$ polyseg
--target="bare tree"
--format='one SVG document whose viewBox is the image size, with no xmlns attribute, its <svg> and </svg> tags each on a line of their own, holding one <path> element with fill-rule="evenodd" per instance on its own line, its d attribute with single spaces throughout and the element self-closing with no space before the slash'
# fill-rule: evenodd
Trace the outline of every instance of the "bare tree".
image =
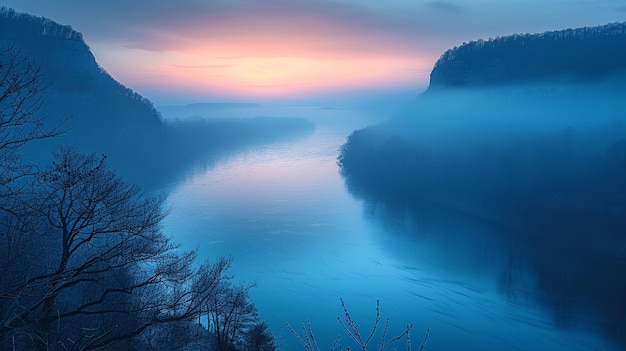
<svg viewBox="0 0 626 351">
<path fill-rule="evenodd" d="M 377 333 L 381 321 L 380 304 L 378 299 L 376 303 L 376 314 L 373 325 L 370 331 L 363 334 L 358 323 L 353 320 L 347 307 L 343 299 L 340 299 L 344 314 L 344 318 L 338 317 L 338 322 L 353 344 L 355 349 L 359 349 L 363 351 L 367 351 Z M 406 340 L 406 350 L 410 351 L 412 347 L 410 332 L 414 325 L 413 323 L 407 324 L 403 332 L 392 337 L 389 336 L 389 327 L 390 319 L 386 318 L 385 324 L 383 329 L 379 336 L 380 340 L 376 348 L 380 351 L 388 350 L 394 344 L 402 340 Z M 306 325 L 301 325 L 301 333 L 297 331 L 287 322 L 286 325 L 290 331 L 307 351 L 321 351 L 313 331 L 310 320 Z M 340 351 L 344 349 L 340 342 L 341 338 L 339 335 L 333 343 L 329 350 L 334 351 L 338 346 Z M 430 327 L 427 327 L 426 333 L 418 351 L 423 351 L 429 336 L 430 331 Z M 352 349 L 350 346 L 346 346 L 348 351 Z"/>
<path fill-rule="evenodd" d="M 233 286 L 225 274 L 231 263 L 230 259 L 222 258 L 195 266 L 196 252 L 183 252 L 161 231 L 160 222 L 166 214 L 162 207 L 163 197 L 145 197 L 137 187 L 126 182 L 108 168 L 105 156 L 83 155 L 71 147 L 61 147 L 54 153 L 55 161 L 44 170 L 24 162 L 21 158 L 22 148 L 33 141 L 53 137 L 62 132 L 62 124 L 55 124 L 42 111 L 46 87 L 40 67 L 30 63 L 27 57 L 10 48 L 0 52 L 0 268 L 0 349 L 73 350 L 135 349 L 145 347 L 147 338 L 164 331 L 179 338 L 172 348 L 179 348 L 201 333 L 202 327 L 195 321 L 208 314 L 207 307 L 212 305 L 213 320 L 226 346 L 240 340 L 242 330 L 256 320 L 256 311 L 247 294 L 248 286 Z"/>
<path fill-rule="evenodd" d="M 64 132 L 64 124 L 67 118 L 57 123 L 49 116 L 43 113 L 43 102 L 46 91 L 49 86 L 45 79 L 40 65 L 33 63 L 28 56 L 12 46 L 0 49 L 0 267 L 0 328 L 0 342 L 9 321 L 6 317 L 20 307 L 15 298 L 21 294 L 10 289 L 23 281 L 24 272 L 34 269 L 36 252 L 32 251 L 28 254 L 24 254 L 26 249 L 31 243 L 24 233 L 31 231 L 35 225 L 25 214 L 29 212 L 23 198 L 31 189 L 32 177 L 36 172 L 36 167 L 32 164 L 24 162 L 21 157 L 21 152 L 24 146 L 33 141 L 54 137 Z"/>
<path fill-rule="evenodd" d="M 29 59 L 28 55 L 22 54 L 20 50 L 14 47 L 8 47 L 0 50 L 0 185 L 2 189 L 0 196 L 6 196 L 15 192 L 15 189 L 10 186 L 23 175 L 32 173 L 20 159 L 20 151 L 27 143 L 56 136 L 63 132 L 67 118 L 55 123 L 50 116 L 44 113 L 42 108 L 46 91 L 50 85 L 44 78 L 41 66 L 35 64 Z"/>
<path fill-rule="evenodd" d="M 181 253 L 161 231 L 160 222 L 165 214 L 162 209 L 162 198 L 144 198 L 136 186 L 128 184 L 106 167 L 105 160 L 94 155 L 82 155 L 72 148 L 65 147 L 56 151 L 53 165 L 37 176 L 35 186 L 38 192 L 25 202 L 31 205 L 23 215 L 32 224 L 22 236 L 28 236 L 30 241 L 24 254 L 36 257 L 37 263 L 20 272 L 21 279 L 1 283 L 0 304 L 3 322 L 0 326 L 0 339 L 15 335 L 16 331 L 28 335 L 40 351 L 56 344 L 68 349 L 79 350 L 98 349 L 133 338 L 152 326 L 196 318 L 209 299 L 214 299 L 219 283 L 230 264 L 229 260 L 223 259 L 194 268 L 195 252 Z"/>
<path fill-rule="evenodd" d="M 206 303 L 204 307 L 204 312 L 207 316 L 209 333 L 210 331 L 214 338 L 214 344 L 218 351 L 236 350 L 243 341 L 243 335 L 248 329 L 258 322 L 258 317 L 256 308 L 249 298 L 249 290 L 252 286 L 242 283 L 235 285 L 229 280 L 225 280 L 220 283 L 217 292 Z"/>
</svg>

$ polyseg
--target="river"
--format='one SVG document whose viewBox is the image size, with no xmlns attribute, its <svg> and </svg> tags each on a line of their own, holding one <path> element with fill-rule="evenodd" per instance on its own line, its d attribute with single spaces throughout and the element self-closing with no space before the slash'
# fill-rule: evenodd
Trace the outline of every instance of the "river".
<svg viewBox="0 0 626 351">
<path fill-rule="evenodd" d="M 199 171 L 181 182 L 167 187 L 170 213 L 164 222 L 164 230 L 185 248 L 198 248 L 200 258 L 214 258 L 221 255 L 233 257 L 232 273 L 237 279 L 257 283 L 250 293 L 262 319 L 268 321 L 284 350 L 304 350 L 284 326 L 286 322 L 296 327 L 310 320 L 321 349 L 328 349 L 338 334 L 347 339 L 336 319 L 343 314 L 339 298 L 344 299 L 354 319 L 366 329 L 371 325 L 375 317 L 376 300 L 380 300 L 382 317 L 389 317 L 392 330 L 400 333 L 410 321 L 415 323 L 412 333 L 413 350 L 417 350 L 427 328 L 431 328 L 426 350 L 616 350 L 599 326 L 597 314 L 555 309 L 552 304 L 542 301 L 537 276 L 525 256 L 533 254 L 522 244 L 512 244 L 495 224 L 454 211 L 430 209 L 426 222 L 412 221 L 399 209 L 356 198 L 347 189 L 336 162 L 339 149 L 351 131 L 379 121 L 384 116 L 347 109 L 291 108 L 280 113 L 309 118 L 318 125 L 314 134 L 302 139 L 270 143 L 224 158 L 209 169 Z M 399 350 L 405 350 L 405 344 L 397 344 Z"/>
</svg>

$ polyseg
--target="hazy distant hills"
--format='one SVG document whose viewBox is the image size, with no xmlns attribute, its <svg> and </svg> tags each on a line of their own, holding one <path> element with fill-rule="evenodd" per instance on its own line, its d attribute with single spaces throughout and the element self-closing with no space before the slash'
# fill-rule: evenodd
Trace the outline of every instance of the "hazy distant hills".
<svg viewBox="0 0 626 351">
<path fill-rule="evenodd" d="M 219 118 L 235 116 L 239 116 L 241 115 L 231 113 L 234 111 L 239 111 L 244 110 L 249 113 L 252 110 L 259 109 L 263 106 L 253 103 L 193 103 L 195 104 L 159 106 L 158 109 L 164 118 L 169 120 L 173 119 L 190 118 Z"/>
<path fill-rule="evenodd" d="M 342 147 L 339 162 L 348 187 L 355 196 L 363 198 L 373 206 L 410 207 L 424 202 L 440 204 L 482 217 L 550 241 L 596 250 L 626 262 L 626 155 L 626 102 L 624 86 L 626 63 L 626 23 L 529 35 L 516 35 L 485 41 L 475 41 L 447 51 L 435 65 L 427 93 L 417 98 L 414 104 L 386 123 L 355 131 Z"/>
<path fill-rule="evenodd" d="M 566 83 L 577 82 L 592 82 L 626 74 L 626 22 L 592 27 L 547 32 L 539 34 L 520 34 L 485 40 L 472 41 L 446 51 L 436 63 L 431 73 L 429 91 L 445 88 L 458 88 L 485 87 L 511 84 L 561 81 Z"/>
<path fill-rule="evenodd" d="M 35 65 L 41 66 L 45 83 L 50 85 L 45 97 L 45 113 L 60 120 L 67 115 L 72 117 L 68 126 L 71 132 L 61 137 L 31 146 L 28 156 L 47 157 L 56 144 L 63 143 L 75 144 L 84 152 L 106 153 L 111 164 L 131 180 L 146 184 L 155 184 L 155 176 L 170 180 L 194 164 L 210 162 L 220 155 L 251 144 L 269 141 L 273 138 L 284 137 L 309 132 L 314 127 L 306 121 L 286 118 L 252 118 L 224 121 L 217 120 L 207 121 L 166 122 L 150 101 L 113 79 L 97 62 L 83 38 L 82 34 L 65 25 L 60 25 L 49 19 L 33 16 L 2 7 L 0 11 L 0 49 L 9 48 Z M 206 110 L 208 105 L 197 105 L 193 108 Z"/>
</svg>

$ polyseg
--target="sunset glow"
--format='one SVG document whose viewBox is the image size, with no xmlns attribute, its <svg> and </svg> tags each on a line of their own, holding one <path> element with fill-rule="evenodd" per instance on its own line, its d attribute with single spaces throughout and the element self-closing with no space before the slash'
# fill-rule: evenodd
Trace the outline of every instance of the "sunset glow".
<svg viewBox="0 0 626 351">
<path fill-rule="evenodd" d="M 244 56 L 238 57 L 212 57 L 200 54 L 175 53 L 167 56 L 171 58 L 165 63 L 159 62 L 148 53 L 142 62 L 152 62 L 147 68 L 154 78 L 150 79 L 150 84 L 165 85 L 176 85 L 209 92 L 220 91 L 230 94 L 239 94 L 257 96 L 296 95 L 321 89 L 330 89 L 384 85 L 389 87 L 408 86 L 414 85 L 420 74 L 419 67 L 420 63 L 415 57 L 367 57 L 355 59 L 345 59 L 322 57 L 307 57 L 287 56 L 265 57 Z M 123 74 L 133 76 L 132 69 Z M 141 85 L 140 76 L 136 76 L 137 83 Z"/>
<path fill-rule="evenodd" d="M 597 6 L 583 2 L 574 2 L 564 6 L 560 0 L 546 2 L 537 0 L 504 2 L 495 0 L 458 2 L 423 0 L 393 0 L 384 2 L 353 0 L 214 0 L 208 1 L 182 0 L 177 2 L 148 0 L 93 2 L 66 0 L 51 2 L 28 0 L 7 0 L 5 5 L 70 25 L 82 33 L 100 65 L 119 81 L 159 104 L 180 102 L 238 100 L 284 100 L 312 96 L 332 95 L 338 92 L 378 91 L 419 93 L 428 85 L 429 73 L 439 56 L 446 50 L 466 41 L 516 33 L 533 33 L 575 26 L 580 27 L 618 21 L 623 18 L 622 8 L 616 5 Z"/>
<path fill-rule="evenodd" d="M 226 19 L 219 17 L 184 24 L 185 29 L 196 35 L 184 37 L 165 31 L 156 31 L 150 39 L 130 48 L 124 56 L 108 57 L 106 52 L 96 53 L 112 62 L 118 60 L 111 73 L 127 77 L 137 89 L 149 88 L 145 85 L 174 86 L 200 93 L 260 98 L 273 97 L 290 97 L 327 91 L 374 87 L 397 88 L 413 87 L 426 80 L 433 61 L 432 53 L 420 53 L 420 45 L 416 40 L 355 23 L 343 23 L 339 19 L 315 14 L 279 11 L 262 16 L 236 13 Z"/>
</svg>

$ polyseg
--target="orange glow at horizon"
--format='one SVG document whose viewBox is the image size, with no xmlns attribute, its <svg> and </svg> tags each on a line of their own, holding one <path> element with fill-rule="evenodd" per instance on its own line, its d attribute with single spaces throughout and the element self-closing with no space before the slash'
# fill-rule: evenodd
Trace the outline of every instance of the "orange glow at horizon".
<svg viewBox="0 0 626 351">
<path fill-rule="evenodd" d="M 125 68 L 130 68 L 124 75 L 135 81 L 132 85 L 166 86 L 203 93 L 220 93 L 233 96 L 242 95 L 252 97 L 278 97 L 336 90 L 345 90 L 378 87 L 387 87 L 391 88 L 415 86 L 420 80 L 426 79 L 428 63 L 411 56 L 387 56 L 325 57 L 322 53 L 316 57 L 311 55 L 303 56 L 260 56 L 219 55 L 211 56 L 201 53 L 171 53 L 155 55 L 149 52 L 134 53 L 133 58 L 142 64 L 144 73 L 148 72 L 149 79 L 142 79 L 127 63 Z M 139 54 L 144 57 L 137 60 Z"/>
<path fill-rule="evenodd" d="M 414 38 L 403 37 L 371 27 L 308 15 L 305 25 L 298 26 L 294 24 L 294 16 L 282 16 L 273 22 L 267 18 L 247 17 L 241 18 L 233 17 L 231 23 L 223 19 L 209 23 L 187 23 L 186 27 L 193 28 L 194 36 L 185 36 L 165 31 L 155 32 L 152 41 L 146 43 L 144 47 L 125 47 L 125 53 L 114 58 L 109 55 L 108 62 L 118 62 L 113 72 L 127 78 L 132 86 L 145 89 L 160 87 L 174 87 L 180 90 L 207 94 L 268 98 L 331 92 L 337 90 L 346 91 L 373 88 L 399 88 L 414 87 L 427 79 L 433 60 L 427 53 L 419 56 Z"/>
<path fill-rule="evenodd" d="M 392 82 L 403 83 L 414 82 L 419 77 L 410 77 L 403 69 L 409 70 L 418 64 L 413 57 L 375 57 L 344 59 L 337 59 L 306 57 L 278 57 L 241 57 L 225 59 L 215 59 L 203 66 L 204 60 L 196 64 L 195 60 L 188 60 L 178 65 L 165 65 L 156 67 L 157 74 L 169 77 L 179 84 L 200 88 L 204 87 L 256 95 L 278 95 L 329 88 L 343 88 L 379 85 L 383 82 Z"/>
</svg>

